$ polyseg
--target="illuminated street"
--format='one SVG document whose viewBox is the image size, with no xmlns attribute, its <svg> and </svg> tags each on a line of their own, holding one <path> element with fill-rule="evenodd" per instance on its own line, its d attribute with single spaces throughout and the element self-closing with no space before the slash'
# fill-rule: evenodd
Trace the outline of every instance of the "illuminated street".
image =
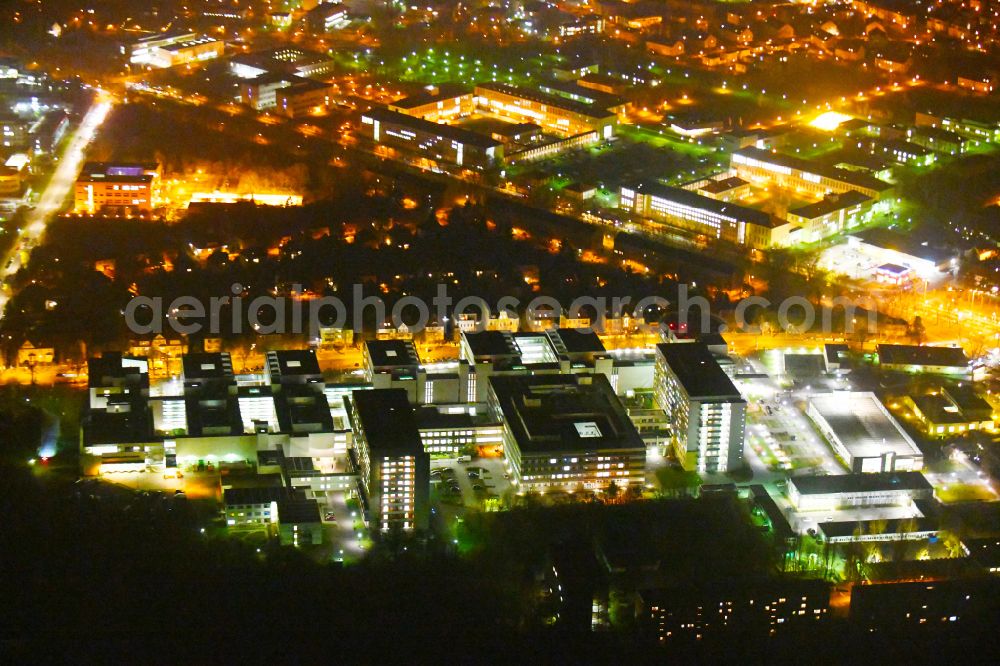
<svg viewBox="0 0 1000 666">
<path fill-rule="evenodd" d="M 3 259 L 0 270 L 0 320 L 10 296 L 8 281 L 23 265 L 22 254 L 41 242 L 50 219 L 66 207 L 68 198 L 72 193 L 80 167 L 85 159 L 87 150 L 114 104 L 102 92 L 98 99 L 86 113 L 60 157 L 59 162 L 39 200 L 25 218 L 25 223 L 12 248 Z"/>
</svg>

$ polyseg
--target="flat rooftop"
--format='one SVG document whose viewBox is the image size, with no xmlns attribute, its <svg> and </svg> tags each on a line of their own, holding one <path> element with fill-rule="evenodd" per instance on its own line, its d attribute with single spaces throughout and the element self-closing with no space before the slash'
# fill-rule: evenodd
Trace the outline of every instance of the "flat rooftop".
<svg viewBox="0 0 1000 666">
<path fill-rule="evenodd" d="M 447 100 L 466 95 L 471 95 L 473 90 L 469 87 L 457 84 L 442 84 L 431 89 L 422 91 L 391 103 L 389 106 L 401 109 L 410 109 L 415 108 L 439 101 Z"/>
<path fill-rule="evenodd" d="M 912 129 L 912 133 L 915 135 L 926 137 L 934 141 L 938 141 L 957 144 L 961 145 L 969 141 L 966 137 L 951 131 L 940 128 L 927 126 L 917 126 Z"/>
<path fill-rule="evenodd" d="M 720 346 L 724 348 L 728 348 L 728 345 L 723 335 L 718 332 L 706 332 L 702 333 L 698 333 L 695 337 L 696 341 L 704 344 L 709 347 Z"/>
<path fill-rule="evenodd" d="M 130 411 L 122 412 L 108 412 L 101 410 L 91 410 L 82 420 L 81 426 L 85 445 L 113 444 L 151 442 L 156 440 L 152 430 L 152 419 L 144 401 L 130 400 Z"/>
<path fill-rule="evenodd" d="M 759 484 L 752 484 L 750 488 L 753 501 L 767 516 L 771 524 L 772 529 L 779 538 L 786 539 L 794 537 L 795 533 L 786 517 L 763 485 Z"/>
<path fill-rule="evenodd" d="M 876 139 L 872 144 L 893 151 L 898 151 L 904 153 L 921 156 L 927 156 L 933 152 L 929 149 L 902 139 Z"/>
<path fill-rule="evenodd" d="M 318 52 L 304 49 L 294 46 L 280 46 L 237 56 L 233 60 L 239 58 L 288 63 L 296 65 L 304 65 L 330 61 L 326 55 Z"/>
<path fill-rule="evenodd" d="M 930 492 L 934 489 L 921 472 L 883 472 L 879 473 L 858 473 L 839 475 L 807 476 L 792 477 L 788 482 L 802 495 L 813 495 L 884 492 L 893 491 L 917 491 Z"/>
<path fill-rule="evenodd" d="M 870 127 L 872 123 L 867 120 L 859 118 L 851 118 L 839 124 L 835 130 L 839 133 L 846 134 L 857 131 L 866 129 Z M 862 40 L 842 40 L 841 45 L 845 42 L 856 42 L 859 44 L 863 44 Z"/>
<path fill-rule="evenodd" d="M 466 145 L 474 146 L 485 149 L 502 145 L 501 143 L 488 136 L 467 130 L 457 126 L 440 124 L 385 108 L 376 108 L 364 113 L 363 116 L 380 122 L 409 128 L 415 131 L 419 131 L 446 139 L 450 139 Z"/>
<path fill-rule="evenodd" d="M 268 369 L 272 379 L 283 376 L 322 375 L 315 352 L 311 350 L 273 350 L 267 352 Z"/>
<path fill-rule="evenodd" d="M 180 42 L 166 45 L 162 47 L 164 50 L 177 52 L 184 49 L 211 43 L 215 43 L 221 41 L 213 37 L 203 35 Z"/>
<path fill-rule="evenodd" d="M 513 341 L 513 336 L 502 331 L 478 331 L 476 332 L 463 332 L 462 336 L 476 359 L 498 357 L 518 357 L 520 353 Z"/>
<path fill-rule="evenodd" d="M 103 182 L 126 183 L 150 183 L 155 179 L 153 175 L 146 174 L 136 175 L 114 175 L 98 172 L 81 172 L 77 178 L 77 182 Z"/>
<path fill-rule="evenodd" d="M 239 397 L 230 395 L 226 385 L 208 384 L 198 396 L 190 395 L 185 398 L 185 414 L 187 421 L 187 428 L 189 436 L 236 435 L 244 432 L 244 426 L 241 416 Z M 268 394 L 263 397 L 273 400 Z"/>
<path fill-rule="evenodd" d="M 479 332 L 463 332 L 462 336 L 472 357 L 465 360 L 476 363 L 492 363 L 494 368 L 511 370 L 524 369 L 530 366 L 533 369 L 549 368 L 559 369 L 559 357 L 551 339 L 544 333 L 511 333 L 504 331 L 481 331 Z"/>
<path fill-rule="evenodd" d="M 732 154 L 733 161 L 739 163 L 740 158 L 781 166 L 785 168 L 827 177 L 840 182 L 877 191 L 884 191 L 892 189 L 892 185 L 866 174 L 824 165 L 820 163 L 753 147 L 749 147 L 738 150 Z"/>
<path fill-rule="evenodd" d="M 350 399 L 354 407 L 354 415 L 357 423 L 363 431 L 370 450 L 374 453 L 382 451 L 415 455 L 424 452 L 414 411 L 408 400 L 408 395 L 405 389 L 373 389 L 353 392 Z"/>
<path fill-rule="evenodd" d="M 606 349 L 597 334 L 590 329 L 584 330 L 572 328 L 555 328 L 547 331 L 546 333 L 553 345 L 559 353 L 579 354 L 604 353 Z"/>
<path fill-rule="evenodd" d="M 831 343 L 824 344 L 824 353 L 828 363 L 838 363 L 842 361 L 844 356 L 849 353 L 849 348 L 847 344 Z"/>
<path fill-rule="evenodd" d="M 616 115 L 601 106 L 577 102 L 569 99 L 535 90 L 494 81 L 477 84 L 476 90 L 484 90 L 503 94 L 523 99 L 570 112 L 596 120 L 603 120 Z"/>
<path fill-rule="evenodd" d="M 298 497 L 297 491 L 279 486 L 232 488 L 224 490 L 223 498 L 226 505 L 263 504 L 292 500 Z"/>
<path fill-rule="evenodd" d="M 275 400 L 275 408 L 281 430 L 285 432 L 331 432 L 334 426 L 332 416 L 326 396 L 311 385 L 303 384 L 293 384 L 284 387 Z"/>
<path fill-rule="evenodd" d="M 185 380 L 204 379 L 214 379 L 233 378 L 233 373 L 231 360 L 229 352 L 223 353 L 192 353 L 184 354 L 182 358 L 182 372 Z"/>
<path fill-rule="evenodd" d="M 279 523 L 303 524 L 306 523 L 321 523 L 318 501 L 314 499 L 287 499 L 278 502 L 277 505 Z"/>
<path fill-rule="evenodd" d="M 956 386 L 948 386 L 943 389 L 943 394 L 960 409 L 964 412 L 980 412 L 992 414 L 993 408 L 976 390 L 972 384 L 960 384 Z"/>
<path fill-rule="evenodd" d="M 735 176 L 716 180 L 712 180 L 698 188 L 699 191 L 707 192 L 711 194 L 719 194 L 748 184 L 748 181 Z"/>
<path fill-rule="evenodd" d="M 417 408 L 415 412 L 418 426 L 421 430 L 474 428 L 486 425 L 497 425 L 496 419 L 485 409 L 474 409 L 467 405 L 426 405 Z"/>
<path fill-rule="evenodd" d="M 865 229 L 854 231 L 851 235 L 871 245 L 882 248 L 895 250 L 922 260 L 932 262 L 939 266 L 946 262 L 959 256 L 959 249 L 945 243 L 938 232 L 934 230 L 932 225 L 925 225 L 905 233 L 885 227 L 870 227 Z"/>
<path fill-rule="evenodd" d="M 961 347 L 942 347 L 888 344 L 878 344 L 877 353 L 881 364 L 894 364 L 954 367 L 955 368 L 968 368 L 970 361 Z"/>
<path fill-rule="evenodd" d="M 155 162 L 96 162 L 90 161 L 85 163 L 81 169 L 81 172 L 92 173 L 102 173 L 114 175 L 139 175 L 149 171 L 155 171 L 159 169 L 160 165 Z"/>
<path fill-rule="evenodd" d="M 784 362 L 784 370 L 786 374 L 795 377 L 817 377 L 825 372 L 825 363 L 822 354 L 801 354 L 785 353 L 783 358 Z"/>
<path fill-rule="evenodd" d="M 378 368 L 407 367 L 419 365 L 420 361 L 415 347 L 411 341 L 405 340 L 367 340 L 365 344 L 373 367 Z"/>
<path fill-rule="evenodd" d="M 885 409 L 873 392 L 836 392 L 810 396 L 809 407 L 816 412 L 852 456 L 856 458 L 877 457 L 891 452 L 897 456 L 922 456 L 921 451 L 893 417 Z"/>
<path fill-rule="evenodd" d="M 622 86 L 623 84 L 622 80 L 605 74 L 597 73 L 588 73 L 579 79 L 578 86 L 580 81 L 601 85 L 612 86 Z"/>
<path fill-rule="evenodd" d="M 846 170 L 856 170 L 858 169 L 869 172 L 882 171 L 890 168 L 891 164 L 885 160 L 869 153 L 865 153 L 855 149 L 843 149 L 832 154 L 827 161 L 833 164 L 835 168 Z M 846 167 L 854 167 L 854 169 L 850 169 Z"/>
<path fill-rule="evenodd" d="M 555 94 L 561 98 L 565 95 L 570 95 L 581 98 L 583 102 L 603 109 L 607 109 L 623 105 L 625 101 L 617 95 L 603 92 L 579 85 L 575 82 L 569 81 L 552 80 L 538 86 L 547 94 Z"/>
<path fill-rule="evenodd" d="M 312 79 L 306 79 L 299 77 L 295 77 L 298 79 L 289 86 L 279 90 L 278 93 L 284 96 L 304 94 L 319 90 L 325 90 L 331 87 L 329 83 Z"/>
<path fill-rule="evenodd" d="M 939 394 L 932 394 L 912 397 L 913 402 L 924 416 L 930 421 L 936 424 L 957 424 L 969 421 L 947 398 Z"/>
<path fill-rule="evenodd" d="M 99 357 L 92 357 L 88 359 L 88 388 L 109 388 L 117 384 L 128 384 L 140 388 L 149 388 L 148 365 L 148 359 L 126 356 L 118 352 L 105 352 Z"/>
<path fill-rule="evenodd" d="M 492 393 L 496 396 L 504 421 L 511 430 L 520 450 L 525 453 L 588 451 L 607 449 L 645 451 L 645 445 L 607 379 L 604 375 L 558 375 L 512 376 L 494 376 L 489 379 Z"/>
<path fill-rule="evenodd" d="M 787 213 L 809 220 L 819 218 L 832 213 L 871 201 L 871 197 L 856 191 L 851 190 L 838 194 L 831 194 L 820 201 L 791 210 Z"/>
<path fill-rule="evenodd" d="M 742 399 L 740 392 L 726 374 L 704 343 L 696 342 L 679 342 L 657 344 L 657 351 L 678 379 L 690 398 L 727 399 Z"/>
<path fill-rule="evenodd" d="M 192 39 L 197 37 L 197 32 L 179 29 L 164 32 L 157 32 L 142 37 L 136 40 L 135 44 L 144 44 L 148 42 L 153 42 L 174 40 L 178 40 L 182 39 L 187 40 Z"/>
</svg>

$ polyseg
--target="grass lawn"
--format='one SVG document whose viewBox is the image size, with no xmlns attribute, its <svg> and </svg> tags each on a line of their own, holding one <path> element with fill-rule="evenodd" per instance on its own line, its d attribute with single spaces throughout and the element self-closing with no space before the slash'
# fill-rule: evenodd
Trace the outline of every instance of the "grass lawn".
<svg viewBox="0 0 1000 666">
<path fill-rule="evenodd" d="M 680 489 L 697 487 L 701 485 L 701 478 L 696 472 L 668 467 L 657 470 L 656 475 L 663 489 Z"/>
<path fill-rule="evenodd" d="M 940 486 L 935 489 L 936 495 L 942 502 L 947 503 L 966 501 L 992 501 L 998 499 L 997 495 L 991 490 L 984 486 L 976 484 L 963 484 L 951 483 L 946 486 Z"/>
</svg>

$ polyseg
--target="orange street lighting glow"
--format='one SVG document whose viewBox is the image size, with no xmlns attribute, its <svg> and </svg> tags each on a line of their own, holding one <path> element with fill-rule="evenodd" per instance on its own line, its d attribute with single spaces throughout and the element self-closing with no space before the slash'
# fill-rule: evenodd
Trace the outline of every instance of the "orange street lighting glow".
<svg viewBox="0 0 1000 666">
<path fill-rule="evenodd" d="M 293 194 L 275 193 L 258 193 L 242 194 L 231 192 L 224 192 L 217 190 L 212 192 L 197 192 L 192 194 L 190 202 L 235 203 L 241 201 L 252 201 L 258 204 L 273 206 L 302 206 L 302 196 Z"/>
<path fill-rule="evenodd" d="M 834 130 L 841 124 L 846 121 L 851 119 L 851 116 L 834 111 L 827 111 L 819 115 L 810 122 L 809 125 L 820 130 L 830 132 Z"/>
</svg>

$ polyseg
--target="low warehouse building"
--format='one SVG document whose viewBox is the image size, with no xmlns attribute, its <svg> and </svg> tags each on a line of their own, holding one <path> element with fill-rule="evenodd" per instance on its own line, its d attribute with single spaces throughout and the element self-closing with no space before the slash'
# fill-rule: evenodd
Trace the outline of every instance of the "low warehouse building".
<svg viewBox="0 0 1000 666">
<path fill-rule="evenodd" d="M 923 463 L 923 454 L 910 437 L 885 408 L 874 394 L 869 392 L 839 392 L 811 396 L 807 413 L 830 443 L 836 453 L 853 473 L 865 473 L 921 470 Z"/>
<path fill-rule="evenodd" d="M 823 511 L 875 507 L 910 506 L 915 500 L 924 500 L 933 498 L 933 488 L 921 472 L 900 472 L 896 473 L 858 474 L 792 477 L 788 485 L 788 497 L 793 507 L 799 511 Z"/>
</svg>

